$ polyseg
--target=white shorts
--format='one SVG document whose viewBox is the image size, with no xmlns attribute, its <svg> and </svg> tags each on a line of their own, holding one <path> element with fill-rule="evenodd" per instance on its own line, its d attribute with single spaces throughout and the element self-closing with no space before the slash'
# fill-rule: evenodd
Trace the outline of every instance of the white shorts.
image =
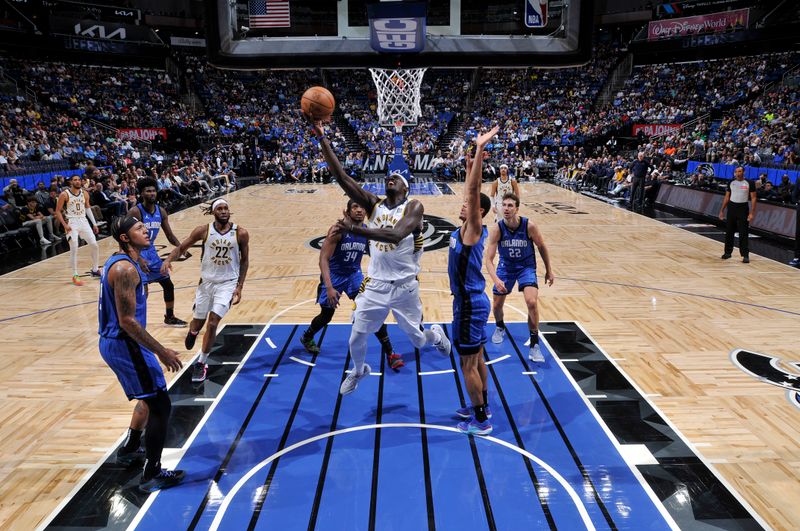
<svg viewBox="0 0 800 531">
<path fill-rule="evenodd" d="M 228 281 L 218 282 L 201 281 L 196 291 L 195 303 L 193 309 L 193 317 L 196 319 L 205 320 L 211 311 L 221 318 L 226 314 L 231 305 L 233 295 L 239 279 L 233 279 Z"/>
<path fill-rule="evenodd" d="M 424 334 L 420 327 L 422 323 L 422 305 L 419 294 L 419 283 L 417 279 L 412 279 L 402 284 L 394 284 L 367 278 L 364 284 L 364 290 L 358 294 L 354 302 L 355 309 L 353 315 L 353 331 L 358 333 L 371 334 L 377 332 L 388 316 L 390 309 L 399 326 L 415 345 L 424 345 L 426 341 Z"/>
<path fill-rule="evenodd" d="M 88 221 L 84 218 L 82 219 L 76 219 L 72 220 L 68 219 L 68 223 L 71 229 L 68 237 L 75 242 L 78 246 L 81 238 L 89 244 L 96 244 L 96 240 L 95 235 Z"/>
</svg>

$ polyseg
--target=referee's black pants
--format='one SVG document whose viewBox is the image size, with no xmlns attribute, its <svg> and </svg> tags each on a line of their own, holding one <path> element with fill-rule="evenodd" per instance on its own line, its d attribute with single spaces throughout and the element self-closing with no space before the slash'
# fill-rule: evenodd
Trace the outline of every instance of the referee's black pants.
<svg viewBox="0 0 800 531">
<path fill-rule="evenodd" d="M 749 224 L 747 220 L 749 212 L 749 205 L 747 202 L 743 203 L 737 203 L 729 202 L 727 208 L 725 243 L 724 253 L 730 255 L 734 248 L 734 236 L 735 232 L 739 231 L 739 248 L 741 256 L 745 257 L 749 256 Z"/>
</svg>

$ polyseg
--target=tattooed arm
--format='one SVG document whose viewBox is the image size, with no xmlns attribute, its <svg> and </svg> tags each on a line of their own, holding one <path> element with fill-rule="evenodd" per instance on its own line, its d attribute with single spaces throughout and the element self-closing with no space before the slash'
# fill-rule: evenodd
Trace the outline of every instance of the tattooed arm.
<svg viewBox="0 0 800 531">
<path fill-rule="evenodd" d="M 109 274 L 108 280 L 114 291 L 115 297 L 115 305 L 121 328 L 138 344 L 156 354 L 163 364 L 171 371 L 177 371 L 183 366 L 175 350 L 164 347 L 143 328 L 136 318 L 136 290 L 141 281 L 140 277 L 133 264 L 127 261 L 119 261 L 113 265 Z"/>
</svg>

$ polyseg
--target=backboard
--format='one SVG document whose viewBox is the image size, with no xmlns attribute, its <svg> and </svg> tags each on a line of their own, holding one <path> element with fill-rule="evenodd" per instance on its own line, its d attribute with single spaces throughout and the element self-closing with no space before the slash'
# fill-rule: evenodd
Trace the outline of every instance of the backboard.
<svg viewBox="0 0 800 531">
<path fill-rule="evenodd" d="M 388 51 L 378 52 L 371 45 L 371 29 L 374 43 L 375 24 L 371 28 L 368 7 L 372 4 L 395 4 L 397 10 L 404 11 L 406 2 L 372 2 L 363 0 L 207 0 L 208 41 L 210 61 L 217 66 L 233 68 L 306 68 L 414 67 L 527 66 L 566 66 L 583 64 L 590 58 L 593 6 L 591 0 L 431 0 L 425 2 L 424 35 L 420 33 L 419 51 L 414 53 Z M 392 18 L 382 28 L 404 28 Z M 396 34 L 382 38 L 401 39 Z"/>
</svg>

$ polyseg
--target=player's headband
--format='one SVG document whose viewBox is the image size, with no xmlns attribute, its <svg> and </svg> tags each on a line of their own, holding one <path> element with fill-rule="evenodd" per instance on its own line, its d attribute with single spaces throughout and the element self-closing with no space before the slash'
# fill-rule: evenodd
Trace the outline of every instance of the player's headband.
<svg viewBox="0 0 800 531">
<path fill-rule="evenodd" d="M 112 236 L 117 242 L 121 243 L 121 235 L 127 234 L 129 230 L 133 228 L 140 221 L 136 216 L 126 217 L 127 218 L 118 217 L 114 222 L 112 226 Z"/>
<path fill-rule="evenodd" d="M 215 200 L 212 204 L 211 209 L 213 211 L 219 206 L 223 204 L 229 206 L 228 202 L 224 199 L 220 198 Z"/>
<path fill-rule="evenodd" d="M 501 169 L 506 168 L 504 169 L 508 169 L 508 165 L 506 164 L 502 164 L 498 167 Z"/>
<path fill-rule="evenodd" d="M 387 178 L 395 176 L 399 178 L 404 184 L 406 188 L 410 190 L 409 184 L 407 180 L 403 175 L 398 172 L 395 172 L 390 174 Z"/>
</svg>

